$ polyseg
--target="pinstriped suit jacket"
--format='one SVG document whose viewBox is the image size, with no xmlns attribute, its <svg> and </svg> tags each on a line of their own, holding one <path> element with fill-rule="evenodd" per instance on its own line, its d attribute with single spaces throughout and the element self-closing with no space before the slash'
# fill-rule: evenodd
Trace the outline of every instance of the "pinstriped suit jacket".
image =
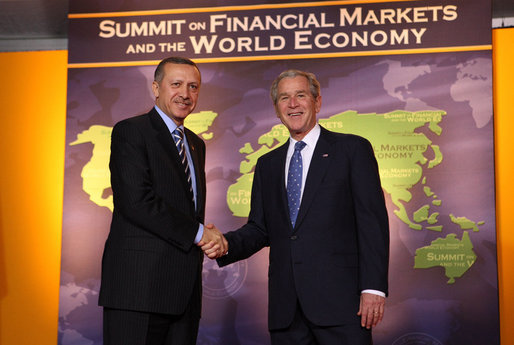
<svg viewBox="0 0 514 345">
<path fill-rule="evenodd" d="M 193 242 L 200 224 L 204 219 L 206 186 L 205 177 L 205 143 L 189 129 L 185 130 L 194 166 L 197 189 L 197 210 L 192 201 L 184 170 L 169 130 L 154 108 L 148 113 L 121 121 L 114 126 L 112 134 L 110 166 L 114 205 L 113 216 L 109 235 L 106 242 L 102 262 L 102 272 L 99 305 L 112 308 L 170 314 L 182 314 L 192 298 L 194 312 L 199 318 L 201 309 L 201 277 L 203 253 Z"/>
</svg>

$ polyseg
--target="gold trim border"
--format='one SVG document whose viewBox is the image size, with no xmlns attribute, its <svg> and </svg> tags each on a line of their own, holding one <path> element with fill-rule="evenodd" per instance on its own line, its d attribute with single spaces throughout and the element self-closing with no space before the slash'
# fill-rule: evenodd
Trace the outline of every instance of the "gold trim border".
<svg viewBox="0 0 514 345">
<path fill-rule="evenodd" d="M 203 58 L 191 59 L 197 63 L 230 62 L 253 61 L 281 60 L 292 59 L 326 58 L 343 57 L 368 56 L 393 55 L 421 54 L 430 53 L 453 52 L 492 50 L 492 45 L 477 45 L 473 46 L 459 46 L 451 47 L 429 48 L 409 49 L 387 50 L 358 51 L 352 52 L 342 52 L 319 54 L 303 54 L 281 55 L 259 56 L 225 57 Z M 112 67 L 146 66 L 157 65 L 161 60 L 146 60 L 142 61 L 103 62 L 85 63 L 68 63 L 68 68 L 89 68 Z"/>
</svg>

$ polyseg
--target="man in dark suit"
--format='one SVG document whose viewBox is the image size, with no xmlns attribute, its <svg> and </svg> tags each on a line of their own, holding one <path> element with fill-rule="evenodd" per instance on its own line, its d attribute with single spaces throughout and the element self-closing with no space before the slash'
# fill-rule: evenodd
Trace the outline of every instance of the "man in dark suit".
<svg viewBox="0 0 514 345">
<path fill-rule="evenodd" d="M 255 170 L 248 223 L 239 230 L 225 234 L 229 246 L 227 255 L 221 256 L 215 245 L 206 245 L 202 247 L 210 258 L 218 258 L 218 264 L 222 266 L 247 258 L 265 246 L 269 246 L 269 299 L 268 322 L 272 345 L 345 344 L 350 345 L 371 344 L 371 329 L 382 320 L 388 285 L 388 265 L 389 239 L 388 218 L 376 160 L 370 143 L 362 137 L 331 132 L 317 125 L 316 116 L 321 106 L 320 85 L 313 74 L 296 70 L 289 70 L 282 73 L 272 84 L 271 95 L 277 115 L 290 132 L 290 140 L 284 145 L 263 156 L 259 159 Z"/>
<path fill-rule="evenodd" d="M 205 145 L 199 137 L 183 126 L 185 118 L 194 110 L 197 102 L 201 81 L 200 71 L 190 59 L 172 57 L 161 61 L 155 71 L 152 88 L 155 98 L 155 107 L 146 114 L 121 121 L 114 126 L 112 134 L 110 167 L 114 206 L 111 228 L 104 248 L 99 304 L 104 307 L 104 345 L 175 345 L 196 344 L 201 307 L 201 278 L 203 253 L 197 244 L 209 243 L 224 252 L 226 244 L 220 232 L 212 226 L 203 227 L 206 195 L 205 167 Z"/>
</svg>

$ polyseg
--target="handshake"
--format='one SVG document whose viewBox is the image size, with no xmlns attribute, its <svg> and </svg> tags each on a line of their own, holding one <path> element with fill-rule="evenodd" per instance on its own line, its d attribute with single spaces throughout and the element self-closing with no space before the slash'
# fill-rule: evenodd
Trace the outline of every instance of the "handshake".
<svg viewBox="0 0 514 345">
<path fill-rule="evenodd" d="M 202 250 L 207 257 L 211 259 L 216 259 L 224 255 L 228 252 L 228 242 L 220 231 L 212 224 L 208 224 L 204 226 L 204 230 L 203 235 L 200 241 L 197 246 L 201 247 Z"/>
</svg>

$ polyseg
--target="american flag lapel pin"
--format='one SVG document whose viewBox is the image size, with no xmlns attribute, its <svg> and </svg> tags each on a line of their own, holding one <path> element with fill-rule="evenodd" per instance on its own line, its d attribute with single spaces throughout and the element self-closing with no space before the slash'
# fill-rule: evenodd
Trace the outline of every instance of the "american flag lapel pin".
<svg viewBox="0 0 514 345">
<path fill-rule="evenodd" d="M 327 158 L 329 156 L 328 153 L 324 153 L 322 156 L 323 158 Z"/>
</svg>

